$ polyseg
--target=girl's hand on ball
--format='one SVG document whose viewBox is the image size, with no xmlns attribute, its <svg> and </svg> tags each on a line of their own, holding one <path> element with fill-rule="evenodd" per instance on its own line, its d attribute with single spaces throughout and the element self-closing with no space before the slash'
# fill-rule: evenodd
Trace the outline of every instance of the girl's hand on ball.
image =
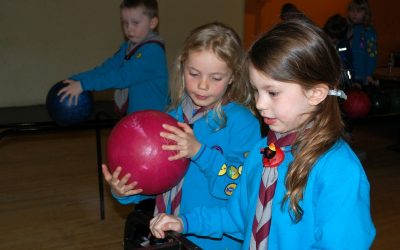
<svg viewBox="0 0 400 250">
<path fill-rule="evenodd" d="M 144 190 L 140 189 L 135 189 L 137 182 L 135 181 L 129 184 L 127 184 L 131 176 L 129 173 L 124 176 L 120 179 L 119 178 L 122 169 L 121 167 L 117 167 L 115 171 L 111 174 L 108 168 L 104 163 L 102 166 L 102 171 L 105 179 L 108 184 L 110 185 L 112 193 L 118 196 L 129 196 L 138 194 L 142 192 Z"/>
<path fill-rule="evenodd" d="M 180 159 L 185 157 L 190 158 L 194 156 L 200 149 L 201 145 L 194 135 L 193 131 L 189 125 L 185 123 L 178 122 L 179 129 L 178 127 L 165 124 L 162 125 L 164 129 L 169 132 L 161 132 L 160 135 L 162 137 L 176 142 L 172 144 L 166 144 L 162 145 L 162 150 L 176 151 L 177 154 L 168 158 L 171 161 Z"/>
</svg>

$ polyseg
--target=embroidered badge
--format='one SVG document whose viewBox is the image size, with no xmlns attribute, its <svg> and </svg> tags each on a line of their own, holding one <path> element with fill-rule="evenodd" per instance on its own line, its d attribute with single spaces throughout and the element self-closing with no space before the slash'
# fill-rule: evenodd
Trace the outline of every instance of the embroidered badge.
<svg viewBox="0 0 400 250">
<path fill-rule="evenodd" d="M 228 169 L 227 174 L 232 180 L 234 180 L 238 179 L 240 175 L 238 169 L 236 167 L 232 166 L 231 165 Z"/>
<path fill-rule="evenodd" d="M 231 196 L 233 192 L 237 185 L 238 184 L 232 183 L 230 184 L 228 184 L 225 188 L 225 194 L 229 196 Z"/>
<path fill-rule="evenodd" d="M 225 175 L 227 171 L 227 167 L 226 164 L 224 164 L 219 171 L 218 175 L 220 176 Z"/>
<path fill-rule="evenodd" d="M 210 148 L 215 149 L 218 151 L 222 154 L 223 154 L 223 150 L 220 146 L 216 145 L 215 145 Z"/>
<path fill-rule="evenodd" d="M 276 147 L 274 143 L 271 143 L 270 145 L 266 147 L 261 149 L 260 151 L 263 155 L 262 159 L 264 168 L 265 167 L 275 167 L 279 165 L 284 159 L 284 154 L 280 147 Z"/>
</svg>

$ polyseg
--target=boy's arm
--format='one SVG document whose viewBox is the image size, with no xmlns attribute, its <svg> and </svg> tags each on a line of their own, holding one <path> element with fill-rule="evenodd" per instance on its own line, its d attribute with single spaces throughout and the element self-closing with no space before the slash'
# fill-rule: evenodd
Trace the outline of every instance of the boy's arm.
<svg viewBox="0 0 400 250">
<path fill-rule="evenodd" d="M 127 41 L 120 46 L 120 47 L 118 51 L 111 57 L 105 60 L 101 65 L 87 71 L 82 72 L 72 76 L 69 78 L 71 79 L 80 81 L 86 78 L 90 78 L 91 76 L 96 75 L 102 74 L 120 67 L 123 61 L 125 56 L 125 52 L 127 48 Z"/>
<path fill-rule="evenodd" d="M 165 54 L 163 48 L 156 44 L 146 44 L 139 49 L 135 54 L 120 67 L 104 73 L 105 74 L 99 74 L 91 75 L 81 80 L 83 90 L 103 90 L 113 88 L 125 88 L 139 84 L 145 84 L 149 81 L 160 78 L 168 78 L 168 74 Z"/>
<path fill-rule="evenodd" d="M 225 138 L 229 141 L 229 148 L 223 149 L 225 152 L 221 152 L 218 148 L 212 148 L 203 144 L 197 154 L 191 160 L 198 166 L 200 170 L 208 179 L 211 194 L 220 199 L 228 199 L 240 181 L 243 164 L 248 153 L 261 138 L 259 121 L 249 112 L 243 113 L 242 111 L 242 115 L 235 114 L 235 116 L 228 117 L 233 123 L 229 130 L 229 138 Z"/>
</svg>

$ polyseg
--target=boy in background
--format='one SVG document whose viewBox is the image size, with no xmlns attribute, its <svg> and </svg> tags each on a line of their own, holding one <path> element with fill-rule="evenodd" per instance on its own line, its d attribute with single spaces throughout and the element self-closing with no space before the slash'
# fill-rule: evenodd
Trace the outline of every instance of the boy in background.
<svg viewBox="0 0 400 250">
<path fill-rule="evenodd" d="M 353 58 L 351 46 L 347 36 L 349 25 L 345 17 L 344 17 L 339 14 L 336 14 L 330 17 L 329 17 L 324 26 L 324 31 L 329 35 L 337 50 L 341 63 L 342 70 L 341 77 L 341 89 L 346 90 L 352 87 L 354 74 L 353 65 Z"/>
<path fill-rule="evenodd" d="M 69 97 L 69 104 L 77 104 L 78 97 L 84 90 L 92 90 L 97 91 L 109 89 L 116 89 L 114 95 L 114 99 L 118 113 L 123 114 L 127 111 L 129 113 L 141 110 L 150 109 L 164 111 L 168 103 L 168 69 L 163 40 L 156 31 L 159 21 L 157 0 L 123 0 L 120 5 L 122 29 L 126 39 L 118 51 L 101 65 L 92 69 L 73 76 L 69 79 L 63 81 L 67 86 L 60 90 L 58 95 L 62 95 L 61 101 Z"/>
</svg>

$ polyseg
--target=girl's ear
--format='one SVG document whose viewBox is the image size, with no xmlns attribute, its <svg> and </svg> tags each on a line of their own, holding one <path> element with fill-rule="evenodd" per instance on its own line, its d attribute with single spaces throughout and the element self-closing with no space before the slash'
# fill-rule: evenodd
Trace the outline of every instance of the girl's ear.
<svg viewBox="0 0 400 250">
<path fill-rule="evenodd" d="M 155 30 L 158 25 L 159 20 L 158 17 L 153 17 L 152 19 L 151 17 L 150 24 L 150 28 L 153 30 Z"/>
<path fill-rule="evenodd" d="M 308 103 L 313 106 L 315 106 L 322 102 L 327 96 L 329 91 L 329 87 L 325 84 L 321 83 L 322 84 L 318 84 L 312 88 L 313 89 L 308 90 L 306 94 L 308 99 Z"/>
</svg>

